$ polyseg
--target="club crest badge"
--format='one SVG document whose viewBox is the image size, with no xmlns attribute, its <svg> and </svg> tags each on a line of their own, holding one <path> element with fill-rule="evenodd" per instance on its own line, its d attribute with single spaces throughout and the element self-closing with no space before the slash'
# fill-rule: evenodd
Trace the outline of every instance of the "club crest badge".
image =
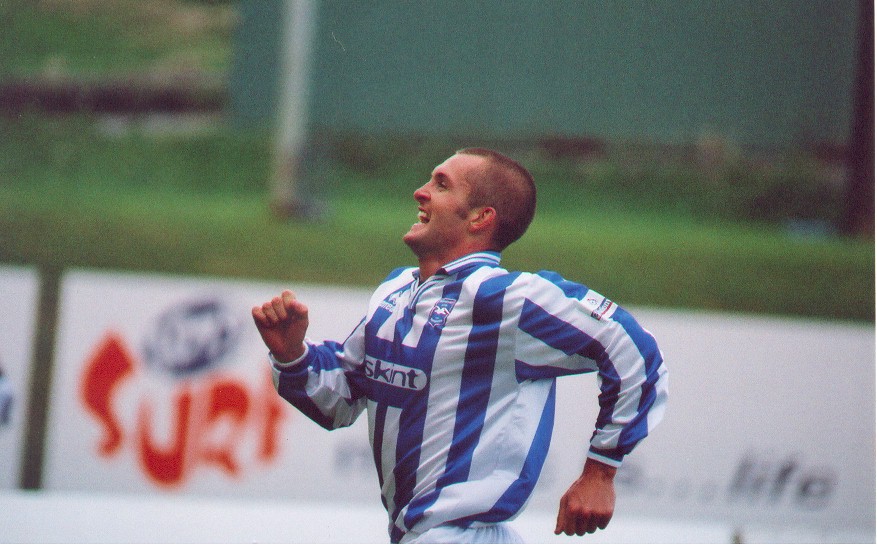
<svg viewBox="0 0 877 545">
<path fill-rule="evenodd" d="M 456 302 L 454 299 L 447 298 L 443 298 L 436 302 L 429 315 L 428 324 L 435 328 L 442 328 L 445 324 Z"/>
</svg>

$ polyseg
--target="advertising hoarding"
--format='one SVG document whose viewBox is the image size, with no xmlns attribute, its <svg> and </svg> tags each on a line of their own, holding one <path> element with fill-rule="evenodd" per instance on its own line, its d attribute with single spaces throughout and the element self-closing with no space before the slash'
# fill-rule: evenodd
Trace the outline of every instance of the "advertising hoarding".
<svg viewBox="0 0 877 545">
<path fill-rule="evenodd" d="M 616 478 L 619 513 L 634 513 L 663 518 L 723 520 L 738 526 L 804 526 L 815 530 L 841 528 L 875 535 L 875 338 L 873 325 L 751 316 L 644 309 L 634 309 L 634 315 L 657 339 L 670 372 L 670 395 L 664 420 L 625 461 Z M 550 509 L 582 468 L 570 460 L 577 455 L 582 460 L 597 409 L 591 401 L 599 390 L 590 376 L 558 381 L 557 423 L 553 443 L 535 502 Z"/>
<path fill-rule="evenodd" d="M 50 404 L 44 485 L 50 489 L 227 495 L 239 497 L 330 498 L 350 494 L 379 501 L 377 482 L 370 464 L 365 418 L 351 428 L 328 434 L 278 397 L 271 381 L 267 352 L 250 317 L 250 309 L 280 292 L 285 286 L 216 280 L 74 271 L 63 275 L 55 370 Z M 362 316 L 368 295 L 360 290 L 296 287 L 301 299 L 312 303 L 310 336 L 315 339 L 346 337 Z"/>
<path fill-rule="evenodd" d="M 250 309 L 288 286 L 218 280 L 73 271 L 64 276 L 47 447 L 46 487 L 54 489 L 196 494 L 378 504 L 380 500 L 363 417 L 348 429 L 327 433 L 277 397 L 270 383 L 265 349 L 250 319 Z M 874 533 L 874 328 L 869 325 L 649 309 L 632 309 L 641 323 L 655 334 L 670 369 L 670 399 L 664 422 L 625 462 L 617 478 L 618 514 L 687 519 L 720 520 L 739 525 L 795 524 L 824 529 L 841 527 Z M 554 438 L 541 480 L 528 509 L 535 512 L 555 512 L 560 496 L 579 474 L 596 417 L 598 388 L 594 375 L 560 378 Z M 343 340 L 364 313 L 369 291 L 325 286 L 291 286 L 310 308 L 310 338 Z"/>
</svg>

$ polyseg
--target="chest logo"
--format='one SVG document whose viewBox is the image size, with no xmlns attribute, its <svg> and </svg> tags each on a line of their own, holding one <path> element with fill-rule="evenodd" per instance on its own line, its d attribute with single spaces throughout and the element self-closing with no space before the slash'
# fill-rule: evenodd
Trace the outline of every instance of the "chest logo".
<svg viewBox="0 0 877 545">
<path fill-rule="evenodd" d="M 454 299 L 447 298 L 443 298 L 436 302 L 429 315 L 428 320 L 428 324 L 438 329 L 444 326 L 456 302 Z"/>
<path fill-rule="evenodd" d="M 426 385 L 427 379 L 425 372 L 421 370 L 375 359 L 366 358 L 365 363 L 365 376 L 373 380 L 389 385 L 405 389 L 418 391 L 423 389 Z"/>
</svg>

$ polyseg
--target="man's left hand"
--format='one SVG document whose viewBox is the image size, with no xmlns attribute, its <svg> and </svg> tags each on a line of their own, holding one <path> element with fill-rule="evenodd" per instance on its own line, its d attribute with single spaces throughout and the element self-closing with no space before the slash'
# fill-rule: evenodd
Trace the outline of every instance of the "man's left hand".
<svg viewBox="0 0 877 545">
<path fill-rule="evenodd" d="M 616 468 L 589 458 L 586 463 L 582 474 L 568 490 L 561 499 L 555 534 L 580 535 L 593 533 L 598 529 L 604 529 L 608 524 L 614 512 L 615 502 L 614 477 L 616 472 Z"/>
</svg>

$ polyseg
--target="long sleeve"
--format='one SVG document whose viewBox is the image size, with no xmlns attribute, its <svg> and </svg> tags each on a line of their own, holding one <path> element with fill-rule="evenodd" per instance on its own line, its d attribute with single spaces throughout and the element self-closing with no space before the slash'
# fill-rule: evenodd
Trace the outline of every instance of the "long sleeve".
<svg viewBox="0 0 877 545">
<path fill-rule="evenodd" d="M 295 362 L 282 363 L 270 357 L 274 383 L 279 395 L 321 426 L 329 430 L 351 425 L 366 407 L 366 400 L 357 390 L 351 376 L 359 372 L 364 352 L 364 321 L 360 323 L 343 344 L 328 340 L 319 344 L 308 341 L 306 354 Z"/>
<path fill-rule="evenodd" d="M 619 466 L 624 458 L 654 427 L 662 418 L 668 394 L 668 372 L 654 337 L 647 331 L 626 311 L 611 301 L 584 286 L 565 280 L 554 273 L 541 273 L 535 276 L 522 306 L 519 323 L 518 359 L 516 369 L 519 380 L 549 378 L 572 374 L 597 372 L 600 387 L 599 404 L 600 408 L 588 456 L 610 465 Z"/>
</svg>

